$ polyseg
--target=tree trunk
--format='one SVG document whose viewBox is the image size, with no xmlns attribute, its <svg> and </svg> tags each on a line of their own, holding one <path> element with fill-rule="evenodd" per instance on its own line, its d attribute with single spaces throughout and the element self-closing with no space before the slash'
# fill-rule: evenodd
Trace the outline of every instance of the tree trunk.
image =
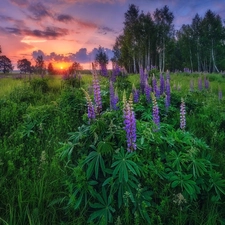
<svg viewBox="0 0 225 225">
<path fill-rule="evenodd" d="M 219 74 L 219 71 L 216 65 L 214 53 L 213 40 L 212 41 L 212 54 L 213 66 L 213 70 L 217 69 L 216 70 Z"/>
<path fill-rule="evenodd" d="M 163 46 L 162 59 L 162 71 L 160 72 L 164 72 L 165 66 L 165 40 L 163 37 Z"/>
<path fill-rule="evenodd" d="M 136 69 L 135 56 L 133 56 L 133 65 L 134 71 L 132 72 L 136 73 Z"/>
<path fill-rule="evenodd" d="M 190 58 L 191 70 L 193 73 L 193 68 L 192 55 L 191 48 L 190 51 Z"/>
</svg>

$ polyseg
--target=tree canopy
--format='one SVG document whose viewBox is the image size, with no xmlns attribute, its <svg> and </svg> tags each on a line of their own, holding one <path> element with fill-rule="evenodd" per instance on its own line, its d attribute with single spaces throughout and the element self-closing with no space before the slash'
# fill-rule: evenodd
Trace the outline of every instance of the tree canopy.
<svg viewBox="0 0 225 225">
<path fill-rule="evenodd" d="M 123 32 L 116 39 L 113 49 L 114 56 L 111 60 L 121 66 L 125 67 L 128 72 L 138 72 L 140 67 L 147 68 L 156 67 L 162 72 L 168 69 L 171 71 L 182 70 L 186 67 L 193 71 L 218 72 L 225 69 L 225 62 L 224 58 L 225 50 L 225 29 L 221 17 L 210 10 L 206 11 L 204 17 L 200 17 L 197 13 L 190 24 L 183 24 L 179 30 L 174 30 L 174 15 L 166 5 L 160 9 L 157 8 L 153 13 L 147 12 L 146 14 L 133 4 L 131 4 L 124 16 L 124 25 Z"/>
<path fill-rule="evenodd" d="M 109 59 L 103 47 L 99 46 L 98 51 L 95 57 L 95 63 L 99 66 L 101 74 L 104 76 L 108 75 L 107 74 L 107 65 L 109 61 Z"/>
<path fill-rule="evenodd" d="M 42 55 L 41 55 L 37 57 L 35 63 L 36 61 L 35 69 L 37 73 L 42 74 L 45 72 L 45 63 Z"/>
<path fill-rule="evenodd" d="M 19 71 L 22 73 L 31 73 L 31 62 L 26 59 L 21 59 L 23 60 L 18 60 L 17 64 L 17 68 L 21 70 Z"/>
<path fill-rule="evenodd" d="M 3 73 L 8 73 L 13 70 L 13 66 L 12 65 L 11 60 L 4 55 L 2 56 L 0 56 L 0 71 L 3 71 Z"/>
</svg>

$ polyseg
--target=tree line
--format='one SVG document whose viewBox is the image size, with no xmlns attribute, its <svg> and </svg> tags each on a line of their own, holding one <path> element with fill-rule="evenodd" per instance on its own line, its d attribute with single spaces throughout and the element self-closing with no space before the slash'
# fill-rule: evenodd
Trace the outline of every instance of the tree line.
<svg viewBox="0 0 225 225">
<path fill-rule="evenodd" d="M 125 15 L 124 27 L 122 33 L 116 39 L 113 49 L 114 54 L 113 61 L 121 66 L 125 67 L 127 71 L 137 73 L 140 67 L 156 67 L 162 72 L 168 69 L 169 71 L 182 70 L 187 67 L 191 71 L 220 72 L 221 70 L 225 70 L 225 62 L 224 58 L 225 52 L 225 29 L 221 17 L 210 10 L 206 11 L 204 17 L 200 17 L 197 13 L 194 17 L 191 24 L 183 24 L 179 30 L 174 30 L 174 16 L 167 5 L 160 9 L 157 8 L 152 14 L 140 11 L 138 6 L 131 4 Z"/>
<path fill-rule="evenodd" d="M 72 75 L 78 72 L 79 71 L 83 70 L 83 68 L 80 63 L 76 62 L 77 61 L 72 62 L 70 66 L 68 68 L 60 69 L 56 69 L 51 62 L 49 62 L 47 67 L 42 55 L 37 56 L 37 57 L 35 61 L 35 65 L 32 65 L 30 61 L 25 58 L 17 61 L 17 67 L 20 71 L 20 73 L 25 73 L 23 74 L 29 73 L 44 74 L 48 73 L 50 75 L 60 74 L 63 73 L 68 75 Z M 109 61 L 108 57 L 104 50 L 100 45 L 96 54 L 95 60 L 93 65 L 97 68 L 99 68 L 102 75 L 107 75 L 107 65 Z M 14 68 L 10 59 L 4 55 L 0 55 L 0 70 L 4 73 L 8 73 L 14 69 Z M 2 53 L 1 44 L 0 46 L 0 54 Z"/>
<path fill-rule="evenodd" d="M 73 62 L 70 66 L 62 71 L 58 70 L 55 68 L 54 68 L 52 63 L 50 62 L 47 67 L 42 55 L 39 56 L 38 55 L 35 61 L 35 65 L 32 65 L 30 61 L 25 58 L 17 61 L 17 67 L 20 71 L 20 73 L 25 73 L 23 74 L 29 73 L 44 74 L 48 73 L 49 75 L 53 75 L 62 73 L 63 72 L 69 74 L 73 74 L 77 72 L 78 71 L 83 69 L 79 62 Z M 3 73 L 7 73 L 11 72 L 14 68 L 11 61 L 8 57 L 4 55 L 0 55 L 0 69 Z M 2 50 L 0 45 L 0 54 L 2 53 Z"/>
</svg>

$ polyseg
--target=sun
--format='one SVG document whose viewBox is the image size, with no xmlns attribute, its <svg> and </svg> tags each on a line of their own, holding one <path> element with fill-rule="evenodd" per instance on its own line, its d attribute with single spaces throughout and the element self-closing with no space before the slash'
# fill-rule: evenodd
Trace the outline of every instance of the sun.
<svg viewBox="0 0 225 225">
<path fill-rule="evenodd" d="M 60 66 L 61 71 L 63 69 L 65 68 L 62 66 Z"/>
</svg>

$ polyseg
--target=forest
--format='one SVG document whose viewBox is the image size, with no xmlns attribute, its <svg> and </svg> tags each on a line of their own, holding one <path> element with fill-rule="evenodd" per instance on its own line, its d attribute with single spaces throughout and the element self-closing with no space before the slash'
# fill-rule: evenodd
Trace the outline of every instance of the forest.
<svg viewBox="0 0 225 225">
<path fill-rule="evenodd" d="M 170 11 L 168 6 L 155 10 L 153 14 L 147 13 L 146 14 L 135 5 L 131 4 L 125 15 L 124 27 L 122 34 L 117 37 L 115 44 L 113 48 L 114 56 L 113 60 L 126 68 L 130 72 L 137 72 L 141 66 L 145 68 L 153 66 L 163 72 L 167 70 L 172 71 L 183 71 L 185 69 L 190 71 L 203 72 L 222 72 L 225 68 L 225 61 L 224 57 L 225 49 L 225 29 L 223 19 L 209 9 L 202 18 L 197 13 L 190 24 L 183 24 L 179 30 L 175 30 L 173 22 L 174 18 L 173 12 Z"/>
</svg>

